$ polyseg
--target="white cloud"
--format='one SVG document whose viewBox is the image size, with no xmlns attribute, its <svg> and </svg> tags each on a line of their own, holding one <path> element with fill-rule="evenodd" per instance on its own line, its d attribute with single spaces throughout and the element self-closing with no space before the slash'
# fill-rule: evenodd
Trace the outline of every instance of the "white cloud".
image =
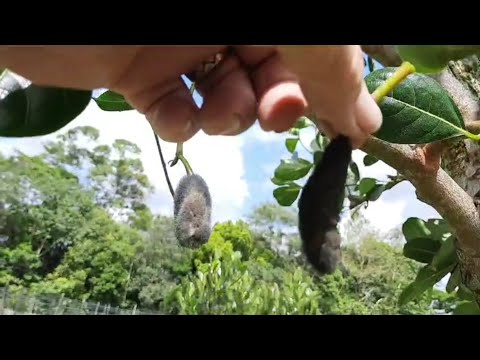
<svg viewBox="0 0 480 360">
<path fill-rule="evenodd" d="M 136 143 L 142 149 L 142 161 L 147 175 L 155 188 L 155 192 L 148 200 L 148 204 L 155 213 L 172 214 L 172 199 L 166 182 L 153 135 L 150 125 L 142 115 L 135 111 L 119 112 L 105 112 L 99 109 L 93 100 L 81 115 L 63 129 L 56 133 L 41 137 L 21 139 L 1 139 L 0 150 L 5 154 L 10 154 L 14 148 L 31 155 L 38 154 L 42 149 L 42 143 L 52 138 L 58 133 L 77 126 L 90 125 L 100 130 L 100 141 L 110 143 L 115 139 L 122 138 Z M 238 218 L 242 215 L 242 209 L 248 195 L 248 190 L 244 175 L 244 164 L 242 152 L 243 137 L 224 137 L 216 136 L 210 137 L 201 132 L 184 144 L 184 153 L 195 172 L 204 177 L 209 186 L 213 200 L 213 221 L 220 221 Z M 174 168 L 168 168 L 173 187 L 186 172 L 180 162 Z M 167 162 L 174 158 L 176 144 L 161 142 L 164 157 Z"/>
<path fill-rule="evenodd" d="M 257 121 L 254 125 L 245 132 L 244 135 L 246 137 L 247 141 L 251 141 L 263 143 L 282 142 L 284 141 L 288 134 L 286 133 L 281 133 L 281 134 L 271 131 L 269 132 L 263 131 Z"/>
</svg>

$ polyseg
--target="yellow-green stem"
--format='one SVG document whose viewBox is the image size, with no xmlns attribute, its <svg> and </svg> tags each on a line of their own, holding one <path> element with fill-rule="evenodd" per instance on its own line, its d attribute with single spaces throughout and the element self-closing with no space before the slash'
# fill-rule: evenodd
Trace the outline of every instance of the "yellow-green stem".
<svg viewBox="0 0 480 360">
<path fill-rule="evenodd" d="M 185 157 L 183 155 L 183 143 L 177 143 L 177 145 L 176 158 L 181 161 L 185 168 L 186 172 L 188 175 L 192 175 L 193 173 L 193 171 L 189 163 Z"/>
<path fill-rule="evenodd" d="M 176 153 L 176 158 L 181 161 L 184 166 L 187 173 L 189 175 L 193 174 L 193 171 L 189 163 L 185 157 L 183 155 L 183 142 L 179 142 L 178 144 L 177 142 Z M 192 96 L 193 96 L 195 89 L 195 82 L 192 82 L 192 83 L 190 87 L 190 92 Z"/>
<path fill-rule="evenodd" d="M 374 91 L 372 95 L 377 104 L 381 103 L 384 97 L 390 93 L 395 87 L 409 75 L 415 72 L 415 67 L 411 63 L 407 62 L 403 62 L 396 72 Z"/>
</svg>

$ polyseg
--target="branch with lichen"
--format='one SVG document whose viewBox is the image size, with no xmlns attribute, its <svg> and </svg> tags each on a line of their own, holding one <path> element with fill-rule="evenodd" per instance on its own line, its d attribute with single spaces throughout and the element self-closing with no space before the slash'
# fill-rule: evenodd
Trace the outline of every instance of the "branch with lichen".
<svg viewBox="0 0 480 360">
<path fill-rule="evenodd" d="M 472 197 L 451 178 L 440 166 L 441 156 L 446 144 L 453 140 L 448 140 L 427 144 L 423 147 L 413 149 L 407 145 L 393 144 L 371 137 L 361 149 L 367 153 L 379 159 L 395 169 L 409 180 L 416 189 L 419 198 L 434 208 L 451 226 L 456 237 L 457 254 L 463 282 L 474 294 L 477 302 L 480 306 L 480 218 Z M 387 45 L 367 45 L 362 47 L 363 51 L 378 61 L 384 66 L 399 66 L 401 61 L 393 46 Z M 478 133 L 480 129 L 480 120 L 466 123 L 467 130 L 474 133 Z M 372 96 L 378 101 L 378 92 Z"/>
</svg>

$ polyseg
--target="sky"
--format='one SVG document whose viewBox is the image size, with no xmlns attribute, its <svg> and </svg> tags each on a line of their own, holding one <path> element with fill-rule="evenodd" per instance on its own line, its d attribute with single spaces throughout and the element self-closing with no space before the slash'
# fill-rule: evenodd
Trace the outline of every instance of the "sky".
<svg viewBox="0 0 480 360">
<path fill-rule="evenodd" d="M 209 136 L 200 132 L 184 144 L 184 153 L 196 173 L 204 177 L 211 191 L 213 202 L 213 221 L 237 220 L 249 214 L 255 207 L 268 202 L 275 202 L 272 193 L 275 187 L 270 180 L 279 161 L 290 156 L 283 143 L 289 134 L 264 133 L 256 123 L 252 128 L 237 137 Z M 37 154 L 42 151 L 42 144 L 56 135 L 73 127 L 87 125 L 97 128 L 100 132 L 100 141 L 110 143 L 116 139 L 125 139 L 136 143 L 142 150 L 142 159 L 146 173 L 154 187 L 154 192 L 148 199 L 148 204 L 153 212 L 159 214 L 172 215 L 173 210 L 171 197 L 164 176 L 151 127 L 144 117 L 136 111 L 116 112 L 106 112 L 99 109 L 93 99 L 84 112 L 59 132 L 46 136 L 23 139 L 0 138 L 0 151 L 6 155 L 17 149 L 31 155 Z M 415 216 L 425 219 L 439 216 L 434 209 L 416 199 L 413 187 L 407 183 L 402 183 L 391 190 L 384 193 L 377 202 L 372 202 L 364 213 L 372 225 L 385 232 L 400 225 L 409 217 Z M 362 164 L 363 153 L 355 150 L 354 158 L 359 166 L 361 175 L 385 179 L 387 174 L 395 174 L 394 170 L 381 162 L 366 168 Z M 180 163 L 173 168 L 168 169 L 174 188 L 185 171 Z M 161 142 L 166 161 L 173 159 L 176 144 Z M 313 135 L 307 133 L 302 137 L 307 145 Z M 202 100 L 196 93 L 195 100 L 200 107 Z M 301 157 L 309 154 L 300 152 Z"/>
</svg>

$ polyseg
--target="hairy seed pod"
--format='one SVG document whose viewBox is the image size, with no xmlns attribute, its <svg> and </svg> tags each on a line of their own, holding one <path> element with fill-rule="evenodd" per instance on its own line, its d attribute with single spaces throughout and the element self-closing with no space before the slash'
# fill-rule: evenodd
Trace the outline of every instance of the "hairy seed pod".
<svg viewBox="0 0 480 360">
<path fill-rule="evenodd" d="M 320 162 L 316 165 L 312 174 L 303 188 L 299 201 L 299 230 L 303 245 L 304 252 L 308 261 L 321 275 L 333 273 L 341 261 L 341 238 L 337 229 L 347 176 L 352 154 L 352 147 L 349 139 L 343 136 L 338 136 L 329 143 Z"/>
<path fill-rule="evenodd" d="M 180 181 L 174 194 L 174 217 L 175 235 L 181 246 L 191 248 L 198 248 L 209 240 L 211 233 L 211 197 L 208 186 L 201 176 L 194 174 L 184 176 Z"/>
</svg>

